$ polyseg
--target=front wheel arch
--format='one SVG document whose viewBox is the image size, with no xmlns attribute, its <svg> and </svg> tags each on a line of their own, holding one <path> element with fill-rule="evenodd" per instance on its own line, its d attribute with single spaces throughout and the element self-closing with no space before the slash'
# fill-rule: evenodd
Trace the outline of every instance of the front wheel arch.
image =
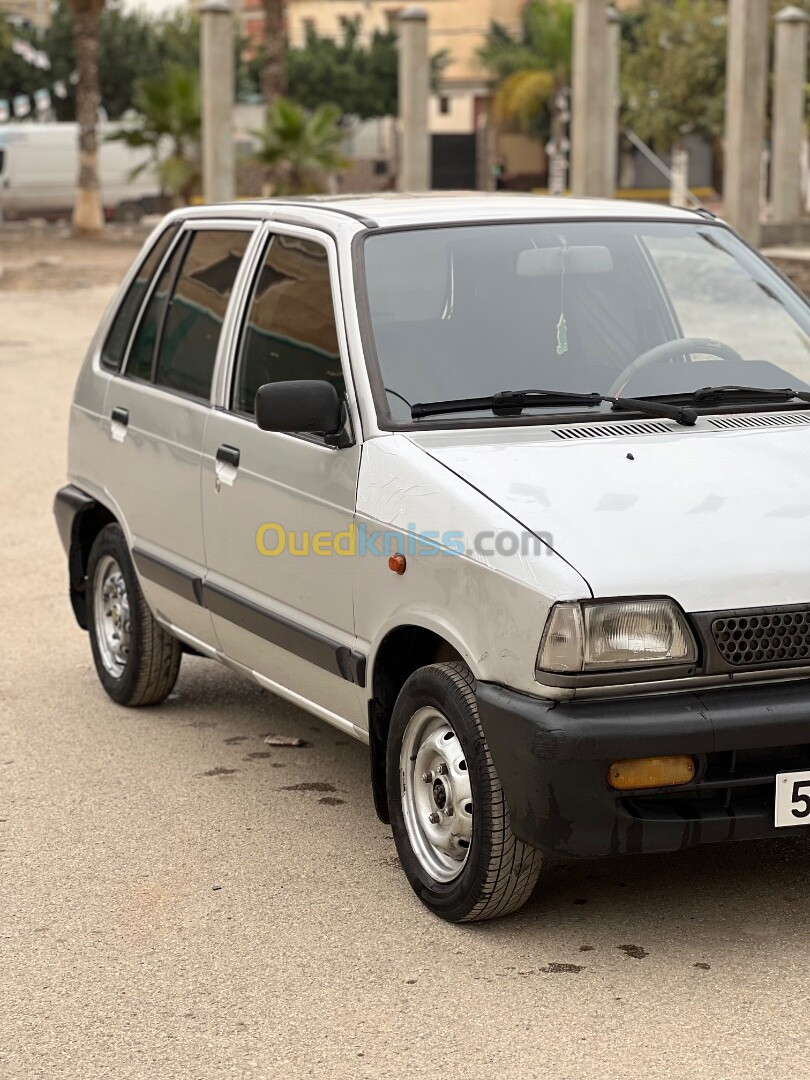
<svg viewBox="0 0 810 1080">
<path fill-rule="evenodd" d="M 368 705 L 370 760 L 373 798 L 376 812 L 381 822 L 390 823 L 387 792 L 387 744 L 390 722 L 396 700 L 405 682 L 418 668 L 437 663 L 464 660 L 458 650 L 440 634 L 421 626 L 408 624 L 394 628 L 386 634 L 375 653 L 371 670 L 371 696 Z"/>
</svg>

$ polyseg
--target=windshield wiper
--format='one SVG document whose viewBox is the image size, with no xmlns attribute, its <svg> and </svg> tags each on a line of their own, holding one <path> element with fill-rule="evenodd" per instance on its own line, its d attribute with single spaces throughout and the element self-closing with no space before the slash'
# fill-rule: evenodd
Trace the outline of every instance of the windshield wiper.
<svg viewBox="0 0 810 1080">
<path fill-rule="evenodd" d="M 491 410 L 495 415 L 514 416 L 519 415 L 524 408 L 536 405 L 552 407 L 556 406 L 579 405 L 594 407 L 600 405 L 603 399 L 599 394 L 585 394 L 561 391 L 541 390 L 525 390 L 521 391 L 502 391 L 488 396 L 443 400 L 414 404 L 411 408 L 412 419 L 418 419 L 449 412 L 462 412 L 484 410 Z"/>
<path fill-rule="evenodd" d="M 524 408 L 535 406 L 548 407 L 561 407 L 581 405 L 587 408 L 597 407 L 603 403 L 610 403 L 614 410 L 636 411 L 647 415 L 668 418 L 686 426 L 693 426 L 698 414 L 692 409 L 656 401 L 626 398 L 608 397 L 595 392 L 588 394 L 561 391 L 532 389 L 519 391 L 503 391 L 490 396 L 453 399 L 413 404 L 411 408 L 412 419 L 416 420 L 445 413 L 490 410 L 497 416 L 508 417 L 520 416 Z"/>
<path fill-rule="evenodd" d="M 704 402 L 715 402 L 732 401 L 748 398 L 776 401 L 799 400 L 810 403 L 810 392 L 800 391 L 790 388 L 772 388 L 738 385 L 707 386 L 685 395 L 678 395 L 678 397 L 686 397 L 697 404 Z"/>
</svg>

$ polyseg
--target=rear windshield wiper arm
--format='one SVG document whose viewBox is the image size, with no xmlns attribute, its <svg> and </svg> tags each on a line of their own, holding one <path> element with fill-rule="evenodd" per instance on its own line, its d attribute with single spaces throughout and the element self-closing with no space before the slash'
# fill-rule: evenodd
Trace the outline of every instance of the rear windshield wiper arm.
<svg viewBox="0 0 810 1080">
<path fill-rule="evenodd" d="M 561 407 L 581 405 L 587 408 L 596 407 L 603 403 L 610 403 L 614 410 L 636 411 L 647 415 L 668 418 L 686 426 L 693 426 L 698 416 L 693 409 L 655 401 L 626 398 L 607 397 L 598 393 L 586 394 L 562 391 L 544 390 L 526 390 L 522 391 L 504 391 L 489 396 L 416 403 L 411 408 L 411 416 L 415 420 L 450 412 L 490 410 L 497 416 L 519 416 L 525 408 L 534 406 Z"/>
</svg>

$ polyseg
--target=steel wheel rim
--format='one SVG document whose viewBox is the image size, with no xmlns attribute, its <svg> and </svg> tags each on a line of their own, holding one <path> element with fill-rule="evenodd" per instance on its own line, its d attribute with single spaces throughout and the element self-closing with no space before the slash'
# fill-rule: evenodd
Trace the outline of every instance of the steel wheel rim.
<svg viewBox="0 0 810 1080">
<path fill-rule="evenodd" d="M 411 847 L 421 866 L 435 880 L 446 883 L 453 881 L 460 875 L 467 861 L 472 841 L 473 804 L 466 758 L 457 735 L 445 716 L 436 708 L 429 706 L 417 710 L 409 721 L 403 737 L 400 756 L 400 786 L 403 816 Z"/>
<path fill-rule="evenodd" d="M 131 630 L 131 617 L 128 593 L 121 568 L 114 557 L 108 555 L 101 558 L 96 568 L 93 585 L 94 620 L 96 641 L 102 663 L 106 671 L 115 678 L 120 678 L 124 671 L 129 657 Z"/>
</svg>

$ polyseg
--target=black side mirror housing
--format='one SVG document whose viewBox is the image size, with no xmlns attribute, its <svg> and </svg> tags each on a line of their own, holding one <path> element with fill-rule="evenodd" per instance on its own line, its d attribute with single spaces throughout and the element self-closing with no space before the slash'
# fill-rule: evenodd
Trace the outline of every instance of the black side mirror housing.
<svg viewBox="0 0 810 1080">
<path fill-rule="evenodd" d="M 335 387 L 325 380 L 295 380 L 264 384 L 257 390 L 254 407 L 255 417 L 260 429 L 267 431 L 322 434 L 328 436 L 339 435 L 344 425 L 344 411 Z"/>
</svg>

